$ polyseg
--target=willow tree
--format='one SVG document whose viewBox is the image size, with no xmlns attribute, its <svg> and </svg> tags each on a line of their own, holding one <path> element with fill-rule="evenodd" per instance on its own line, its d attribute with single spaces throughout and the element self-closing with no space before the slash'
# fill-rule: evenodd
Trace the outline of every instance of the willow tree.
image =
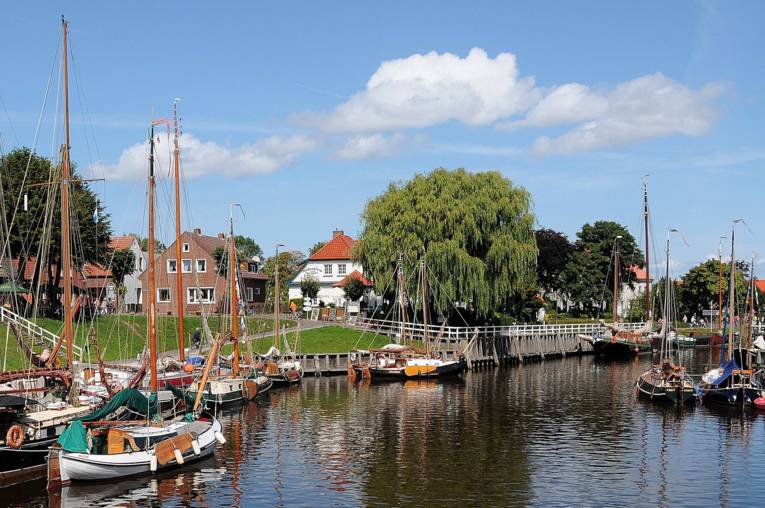
<svg viewBox="0 0 765 508">
<path fill-rule="evenodd" d="M 525 189 L 514 185 L 498 171 L 471 173 L 463 169 L 451 170 L 440 168 L 426 174 L 419 174 L 404 184 L 392 183 L 384 193 L 368 202 L 362 214 L 363 230 L 353 256 L 360 261 L 375 283 L 379 295 L 393 278 L 398 256 L 402 255 L 410 272 L 418 260 L 424 256 L 431 276 L 430 289 L 435 304 L 445 313 L 453 301 L 469 305 L 478 316 L 488 316 L 494 309 L 502 308 L 512 294 L 534 283 L 537 250 L 534 233 L 535 218 L 531 210 L 531 196 Z M 413 292 L 417 277 L 412 272 L 409 277 L 409 290 Z"/>
</svg>

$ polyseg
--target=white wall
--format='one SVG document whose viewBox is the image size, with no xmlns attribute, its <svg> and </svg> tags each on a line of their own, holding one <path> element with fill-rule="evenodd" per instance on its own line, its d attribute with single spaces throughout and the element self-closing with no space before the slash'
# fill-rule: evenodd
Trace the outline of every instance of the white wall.
<svg viewBox="0 0 765 508">
<path fill-rule="evenodd" d="M 333 287 L 334 284 L 342 280 L 353 271 L 357 271 L 363 274 L 363 268 L 360 264 L 347 260 L 325 260 L 320 261 L 309 261 L 297 275 L 293 279 L 289 284 L 289 299 L 302 298 L 302 294 L 300 290 L 300 282 L 307 276 L 312 275 L 319 280 L 321 287 L 317 298 L 327 304 L 333 303 L 337 306 L 341 306 L 345 304 L 345 299 L 343 289 Z M 325 273 L 325 265 L 332 265 L 331 274 Z M 345 272 L 342 274 L 339 273 L 339 265 L 345 265 Z"/>
<path fill-rule="evenodd" d="M 126 291 L 123 302 L 125 306 L 134 306 L 141 303 L 140 298 L 142 286 L 139 276 L 147 268 L 147 261 L 136 239 L 133 237 L 133 241 L 128 249 L 134 254 L 135 271 L 125 277 L 124 284 Z"/>
</svg>

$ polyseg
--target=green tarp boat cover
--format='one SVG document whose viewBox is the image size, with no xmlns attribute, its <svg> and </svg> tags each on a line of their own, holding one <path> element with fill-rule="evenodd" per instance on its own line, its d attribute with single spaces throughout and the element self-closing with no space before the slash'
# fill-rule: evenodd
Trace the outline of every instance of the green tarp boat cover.
<svg viewBox="0 0 765 508">
<path fill-rule="evenodd" d="M 146 416 L 151 419 L 157 414 L 157 395 L 153 394 L 148 398 L 142 394 L 139 390 L 132 388 L 127 388 L 120 391 L 116 394 L 103 406 L 99 409 L 91 413 L 80 418 L 79 420 L 88 422 L 106 419 L 104 417 L 114 412 L 121 407 L 126 407 L 131 410 Z"/>
<path fill-rule="evenodd" d="M 174 397 L 178 399 L 183 400 L 187 408 L 193 408 L 195 401 L 195 396 L 192 396 L 188 391 L 184 391 L 177 388 L 171 385 L 167 384 L 165 388 L 173 393 Z"/>
<path fill-rule="evenodd" d="M 78 420 L 74 420 L 70 424 L 62 433 L 59 437 L 57 441 L 65 451 L 77 453 L 89 453 L 88 444 L 87 433 L 82 422 Z"/>
</svg>

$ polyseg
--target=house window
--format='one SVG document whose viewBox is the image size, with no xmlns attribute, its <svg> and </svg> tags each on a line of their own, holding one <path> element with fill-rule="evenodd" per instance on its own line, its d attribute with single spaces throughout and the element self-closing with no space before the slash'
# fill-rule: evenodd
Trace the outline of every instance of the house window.
<svg viewBox="0 0 765 508">
<path fill-rule="evenodd" d="M 252 287 L 247 287 L 246 290 L 246 299 L 248 302 L 252 302 L 254 299 L 254 292 Z"/>
<path fill-rule="evenodd" d="M 191 273 L 192 271 L 192 260 L 190 259 L 182 259 L 182 263 L 181 267 L 182 269 L 182 273 Z"/>
<path fill-rule="evenodd" d="M 346 275 L 346 264 L 338 264 L 338 275 Z"/>
<path fill-rule="evenodd" d="M 190 247 L 189 243 L 183 243 L 182 246 L 182 252 L 188 252 L 190 251 Z"/>
<path fill-rule="evenodd" d="M 167 262 L 167 272 L 170 273 L 176 273 L 177 271 L 177 260 L 175 259 L 168 259 Z"/>
<path fill-rule="evenodd" d="M 170 289 L 168 288 L 159 288 L 157 291 L 158 295 L 157 296 L 158 302 L 162 303 L 166 303 L 170 302 Z"/>
<path fill-rule="evenodd" d="M 331 276 L 333 272 L 332 267 L 334 266 L 331 264 L 325 264 L 324 267 L 324 275 L 327 276 Z"/>
<path fill-rule="evenodd" d="M 215 295 L 215 290 L 211 287 L 206 288 L 187 288 L 187 303 L 191 304 L 206 303 L 214 303 Z"/>
<path fill-rule="evenodd" d="M 261 288 L 254 288 L 254 294 L 256 295 L 260 295 L 261 293 Z"/>
<path fill-rule="evenodd" d="M 138 270 L 143 271 L 144 267 L 144 259 L 142 256 L 138 258 Z"/>
<path fill-rule="evenodd" d="M 197 272 L 201 273 L 205 273 L 207 271 L 206 268 L 206 259 L 197 259 L 196 262 L 197 268 Z"/>
</svg>

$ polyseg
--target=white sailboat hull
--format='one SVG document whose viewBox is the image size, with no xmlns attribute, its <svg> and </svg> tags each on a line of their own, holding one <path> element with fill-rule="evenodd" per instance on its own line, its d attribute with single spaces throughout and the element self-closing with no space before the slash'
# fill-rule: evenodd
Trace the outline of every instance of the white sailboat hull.
<svg viewBox="0 0 765 508">
<path fill-rule="evenodd" d="M 152 460 L 155 456 L 153 449 L 110 455 L 99 455 L 61 451 L 59 455 L 61 482 L 65 485 L 73 481 L 102 481 L 130 476 L 152 474 Z M 195 454 L 192 449 L 183 454 L 184 463 L 202 459 L 213 454 L 217 443 L 216 434 L 221 432 L 223 426 L 215 418 L 209 428 L 200 434 L 197 439 L 201 453 Z M 157 466 L 156 471 L 162 471 L 180 466 L 174 459 L 166 464 Z"/>
</svg>

